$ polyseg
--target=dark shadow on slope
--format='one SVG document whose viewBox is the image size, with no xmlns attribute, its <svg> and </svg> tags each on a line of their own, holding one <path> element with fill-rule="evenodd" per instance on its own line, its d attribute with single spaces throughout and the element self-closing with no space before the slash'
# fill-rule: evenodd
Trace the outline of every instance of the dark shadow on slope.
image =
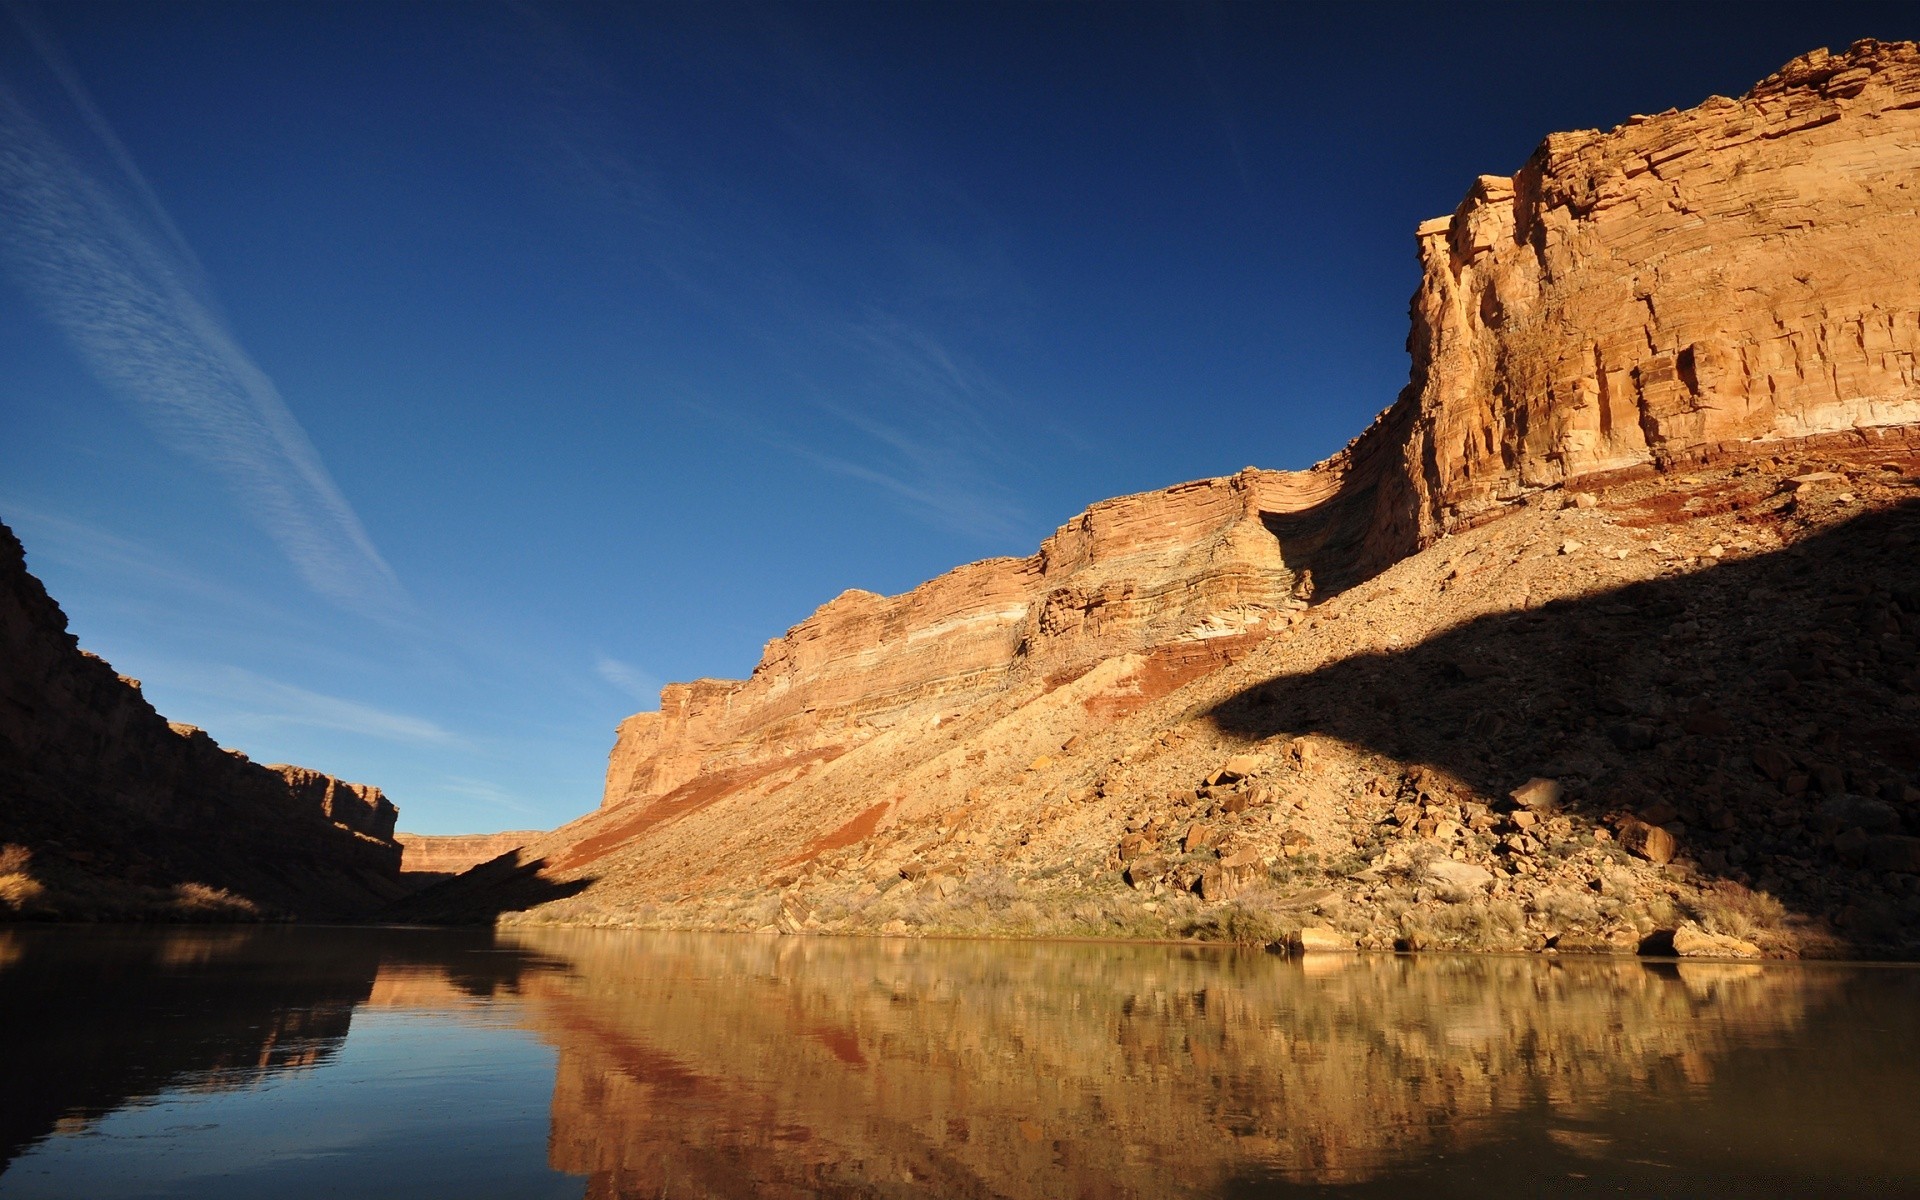
<svg viewBox="0 0 1920 1200">
<path fill-rule="evenodd" d="M 472 925 L 493 924 L 502 913 L 521 911 L 578 894 L 594 883 L 595 875 L 558 881 L 541 874 L 550 865 L 545 858 L 523 859 L 524 852 L 518 848 L 396 901 L 373 916 L 375 922 L 396 924 Z"/>
<path fill-rule="evenodd" d="M 62 1126 L 90 1122 L 133 1101 L 178 1089 L 212 1090 L 251 1087 L 278 1073 L 325 1063 L 344 1043 L 355 1010 L 374 997 L 379 978 L 405 982 L 427 978 L 441 994 L 483 996 L 516 990 L 529 971 L 561 969 L 554 961 L 495 944 L 492 933 L 258 926 L 221 928 L 0 927 L 0 1131 L 0 1173 L 17 1154 Z"/>
<path fill-rule="evenodd" d="M 1402 652 L 1359 655 L 1307 673 L 1277 677 L 1224 703 L 1212 714 L 1224 729 L 1251 738 L 1315 732 L 1453 775 L 1483 798 L 1501 797 L 1533 776 L 1557 777 L 1568 786 L 1562 808 L 1586 826 L 1640 814 L 1679 837 L 1679 867 L 1763 889 L 1863 952 L 1907 951 L 1920 937 L 1920 701 L 1920 557 L 1920 505 L 1907 503 L 1834 526 L 1783 551 L 1529 610 L 1484 617 Z M 1389 781 L 1388 796 L 1355 798 L 1386 813 L 1419 789 L 1416 781 Z"/>
</svg>

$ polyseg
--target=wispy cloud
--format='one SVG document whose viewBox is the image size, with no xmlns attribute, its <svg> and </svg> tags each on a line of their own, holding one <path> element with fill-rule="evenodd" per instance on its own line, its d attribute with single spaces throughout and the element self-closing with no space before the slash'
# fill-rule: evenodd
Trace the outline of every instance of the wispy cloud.
<svg viewBox="0 0 1920 1200">
<path fill-rule="evenodd" d="M 89 171 L 10 87 L 0 83 L 0 243 L 22 283 L 102 382 L 131 398 L 165 442 L 215 471 L 234 492 L 247 514 L 277 543 L 306 584 L 335 603 L 368 615 L 394 618 L 407 611 L 406 595 L 272 381 L 237 343 L 207 292 L 199 265 L 156 196 L 69 67 L 40 32 L 21 20 L 64 94 L 112 170 L 108 176 Z"/>
<path fill-rule="evenodd" d="M 1032 533 L 1007 481 L 1025 472 L 1036 433 L 1051 440 L 1064 432 L 1035 421 L 1025 405 L 959 346 L 1003 337 L 1032 302 L 990 218 L 928 164 L 917 164 L 888 127 L 885 106 L 864 96 L 844 63 L 826 61 L 795 26 L 766 13 L 747 69 L 781 81 L 806 104 L 747 117 L 781 138 L 850 221 L 865 222 L 850 253 L 838 253 L 755 190 L 730 188 L 720 174 L 655 161 L 675 148 L 646 129 L 648 101 L 611 77 L 558 13 L 519 5 L 525 33 L 512 52 L 545 101 L 527 119 L 550 176 L 611 222 L 622 247 L 635 249 L 661 278 L 761 352 L 790 381 L 791 393 L 746 404 L 710 397 L 681 401 L 810 464 L 879 487 L 921 519 L 982 542 L 1002 542 Z M 901 215 L 930 210 L 943 214 L 938 222 L 913 223 Z"/>
<path fill-rule="evenodd" d="M 604 681 L 638 699 L 657 704 L 663 683 L 651 674 L 633 665 L 601 654 L 595 661 L 595 671 Z"/>
<path fill-rule="evenodd" d="M 242 592 L 199 575 L 152 548 L 88 522 L 50 513 L 0 494 L 0 515 L 24 541 L 29 562 L 56 562 L 72 569 L 103 574 L 132 585 L 127 591 L 141 595 L 165 589 L 194 601 L 201 609 L 214 608 L 285 619 L 286 614 L 268 608 Z"/>
<path fill-rule="evenodd" d="M 236 706 L 238 711 L 220 716 L 220 730 L 292 725 L 370 737 L 406 745 L 449 748 L 470 748 L 466 740 L 432 721 L 283 683 L 236 667 L 198 669 L 182 667 L 169 670 L 169 684 Z"/>
<path fill-rule="evenodd" d="M 450 777 L 427 789 L 427 793 L 440 793 L 463 800 L 476 801 L 488 807 L 501 809 L 520 815 L 543 817 L 547 815 L 524 803 L 510 790 L 488 781 L 455 776 Z"/>
</svg>

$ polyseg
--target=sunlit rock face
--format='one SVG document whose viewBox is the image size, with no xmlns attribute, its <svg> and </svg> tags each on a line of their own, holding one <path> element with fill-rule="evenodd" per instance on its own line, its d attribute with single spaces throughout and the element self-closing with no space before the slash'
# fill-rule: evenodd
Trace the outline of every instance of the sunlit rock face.
<svg viewBox="0 0 1920 1200">
<path fill-rule="evenodd" d="M 1691 110 L 1635 119 L 1617 129 L 1552 135 L 1514 177 L 1483 176 L 1456 212 L 1418 229 L 1423 281 L 1413 301 L 1412 380 L 1399 402 L 1347 450 L 1308 472 L 1254 471 L 1100 503 L 1061 529 L 1033 557 L 972 563 L 896 598 L 849 590 L 771 644 L 751 679 L 669 685 L 658 710 L 623 722 L 609 764 L 604 804 L 662 796 L 704 774 L 834 752 L 903 721 L 925 721 L 1020 681 L 1175 642 L 1260 633 L 1294 603 L 1383 566 L 1451 527 L 1523 492 L 1592 474 L 1748 452 L 1769 443 L 1920 421 L 1920 272 L 1913 265 L 1914 178 L 1920 175 L 1920 53 L 1912 43 L 1863 43 L 1842 56 L 1818 52 L 1794 61 L 1739 100 L 1716 97 Z"/>
<path fill-rule="evenodd" d="M 1749 452 L 1768 443 L 1920 421 L 1920 271 L 1915 270 L 1914 180 L 1920 176 L 1920 54 L 1912 43 L 1862 43 L 1841 56 L 1819 51 L 1795 60 L 1738 100 L 1715 96 L 1693 109 L 1635 118 L 1613 130 L 1554 134 L 1514 177 L 1482 176 L 1453 216 L 1428 222 L 1417 231 L 1424 279 L 1413 303 L 1413 381 L 1400 406 L 1370 435 L 1397 445 L 1402 469 L 1388 476 L 1387 503 L 1412 510 L 1422 539 L 1519 492 L 1599 472 Z"/>
<path fill-rule="evenodd" d="M 404 832 L 394 833 L 394 839 L 402 848 L 401 871 L 416 882 L 423 877 L 445 877 L 457 874 L 522 846 L 538 835 L 537 831 L 506 831 L 501 833 L 461 835 L 427 835 Z"/>
<path fill-rule="evenodd" d="M 192 726 L 167 722 L 142 696 L 139 685 L 76 645 L 60 609 L 26 568 L 23 549 L 11 531 L 0 525 L 0 794 L 0 843 L 15 847 L 1 877 L 18 879 L 0 897 L 0 915 L 240 916 L 276 913 L 316 916 L 362 915 L 398 894 L 399 847 L 393 840 L 397 810 L 376 786 L 353 784 L 305 767 L 257 764 Z"/>
<path fill-rule="evenodd" d="M 1223 646 L 1263 630 L 1311 594 L 1308 560 L 1327 536 L 1320 528 L 1293 554 L 1270 526 L 1333 497 L 1340 481 L 1335 472 L 1247 472 L 1100 503 L 1061 528 L 1030 558 L 989 560 L 964 566 L 898 597 L 848 590 L 769 645 L 747 681 L 702 680 L 665 688 L 659 712 L 638 714 L 622 724 L 610 761 L 604 803 L 609 806 L 663 795 L 704 774 L 759 769 L 807 756 L 828 757 L 883 731 L 914 724 L 931 729 L 950 714 L 1017 684 L 1079 673 L 1103 659 L 1174 643 Z"/>
<path fill-rule="evenodd" d="M 430 918 L 592 923 L 747 929 L 1185 935 L 1211 918 L 1183 907 L 1268 881 L 1290 906 L 1316 889 L 1374 908 L 1345 931 L 1354 945 L 1431 944 L 1367 896 L 1388 869 L 1381 828 L 1448 832 L 1422 847 L 1499 876 L 1479 897 L 1480 933 L 1448 916 L 1444 944 L 1541 950 L 1573 935 L 1549 893 L 1590 893 L 1606 867 L 1635 874 L 1613 924 L 1576 931 L 1582 943 L 1624 951 L 1679 922 L 1719 876 L 1784 899 L 1813 924 L 1761 939 L 1765 953 L 1840 952 L 1831 930 L 1848 925 L 1851 953 L 1920 947 L 1920 909 L 1862 864 L 1920 862 L 1919 842 L 1835 846 L 1813 809 L 1844 794 L 1900 805 L 1920 782 L 1908 745 L 1919 600 L 1901 552 L 1920 487 L 1920 216 L 1920 47 L 1864 42 L 1842 55 L 1805 55 L 1747 94 L 1596 131 L 1551 136 L 1514 177 L 1482 177 L 1454 215 L 1421 226 L 1408 388 L 1347 448 L 1306 472 L 1254 471 L 1095 504 L 1026 558 L 973 563 L 896 598 L 848 591 L 770 645 L 751 679 L 669 685 L 659 711 L 630 717 L 616 735 L 601 809 L 526 846 L 525 866 L 572 890 L 559 900 L 503 903 L 483 882 L 438 893 Z M 1567 855 L 1536 862 L 1496 808 L 1534 775 L 1568 786 Z M 1611 861 L 1623 824 L 1656 799 L 1694 810 L 1671 862 Z M 1740 689 L 1764 658 L 1767 695 L 1848 684 L 1805 715 L 1770 709 Z M 1239 753 L 1260 758 L 1265 782 L 1239 799 L 1218 794 L 1214 771 Z M 1524 634 L 1499 623 L 1532 609 L 1549 632 L 1532 663 L 1500 665 Z M 1865 831 L 1862 835 L 1920 839 L 1918 808 Z M 1746 605 L 1740 577 L 1812 607 Z M 1793 742 L 1797 763 L 1757 775 L 1755 752 Z M 1401 900 L 1427 912 L 1434 889 L 1410 878 Z M 1291 738 L 1328 733 L 1315 767 Z M 1808 611 L 1831 643 L 1799 648 Z"/>
</svg>

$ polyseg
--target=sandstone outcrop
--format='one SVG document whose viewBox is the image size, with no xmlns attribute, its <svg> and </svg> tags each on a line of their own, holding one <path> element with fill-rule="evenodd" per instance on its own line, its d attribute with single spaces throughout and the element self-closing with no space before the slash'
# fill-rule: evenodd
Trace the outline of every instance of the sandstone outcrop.
<svg viewBox="0 0 1920 1200">
<path fill-rule="evenodd" d="M 540 835 L 540 831 L 507 831 L 490 834 L 453 835 L 423 835 L 403 831 L 392 835 L 401 848 L 400 871 L 408 885 L 422 885 L 453 876 L 519 848 Z"/>
<path fill-rule="evenodd" d="M 1255 471 L 1097 504 L 1025 558 L 977 562 L 895 598 L 851 591 L 771 643 L 750 680 L 676 684 L 618 730 L 602 809 L 525 847 L 544 878 L 578 890 L 515 919 L 758 928 L 1197 934 L 1280 941 L 1326 926 L 1348 944 L 1632 949 L 1698 907 L 1706 933 L 1758 942 L 1768 954 L 1920 945 L 1920 903 L 1901 881 L 1920 814 L 1836 830 L 1814 811 L 1820 799 L 1914 788 L 1914 586 L 1911 547 L 1920 429 L 1920 47 L 1870 42 L 1798 59 L 1743 97 L 1548 140 L 1512 178 L 1482 177 L 1453 216 L 1421 226 L 1408 388 L 1362 436 L 1308 472 Z M 494 910 L 453 883 L 435 894 L 440 916 Z M 1743 587 L 1780 600 L 1749 614 L 1731 599 Z M 1734 623 L 1716 639 L 1695 613 Z"/>
<path fill-rule="evenodd" d="M 146 702 L 137 683 L 77 646 L 61 610 L 26 568 L 23 549 L 11 531 L 0 525 L 0 790 L 0 916 L 242 917 L 281 914 L 334 917 L 364 914 L 398 894 L 399 847 L 392 838 L 397 811 L 376 787 L 354 784 L 303 767 L 256 764 L 190 725 L 171 724 Z"/>
<path fill-rule="evenodd" d="M 1383 520 L 1392 525 L 1410 511 L 1420 541 L 1528 490 L 1651 464 L 1678 464 L 1821 435 L 1850 435 L 1920 421 L 1920 272 L 1914 271 L 1916 177 L 1920 177 L 1920 58 L 1913 43 L 1863 43 L 1841 56 L 1818 51 L 1795 60 L 1738 100 L 1716 97 L 1690 110 L 1635 117 L 1618 129 L 1552 135 L 1514 177 L 1482 176 L 1456 211 L 1417 230 L 1424 279 L 1413 303 L 1413 381 L 1402 401 L 1368 437 L 1390 443 L 1400 462 L 1382 477 Z"/>
</svg>

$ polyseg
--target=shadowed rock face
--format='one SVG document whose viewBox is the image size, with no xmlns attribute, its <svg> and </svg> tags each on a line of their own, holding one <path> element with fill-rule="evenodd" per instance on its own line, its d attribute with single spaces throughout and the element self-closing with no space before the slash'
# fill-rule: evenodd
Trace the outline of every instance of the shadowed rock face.
<svg viewBox="0 0 1920 1200">
<path fill-rule="evenodd" d="M 255 764 L 192 726 L 168 723 L 142 697 L 138 684 L 78 647 L 57 604 L 26 569 L 22 547 L 11 531 L 0 525 L 0 793 L 0 844 L 13 847 L 0 867 L 0 916 L 227 917 L 273 914 L 336 917 L 362 915 L 398 894 L 399 848 L 393 839 L 396 809 L 376 787 L 349 783 L 304 767 Z"/>
<path fill-rule="evenodd" d="M 1361 822 L 1374 800 L 1423 796 L 1411 754 L 1448 768 L 1461 804 L 1497 805 L 1530 775 L 1558 773 L 1588 790 L 1575 840 L 1615 815 L 1671 800 L 1711 823 L 1748 819 L 1746 780 L 1729 777 L 1710 805 L 1676 769 L 1629 765 L 1611 742 L 1582 757 L 1498 753 L 1566 737 L 1561 717 L 1602 727 L 1636 722 L 1529 695 L 1477 724 L 1458 724 L 1446 754 L 1428 745 L 1437 712 L 1426 681 L 1387 668 L 1413 647 L 1462 625 L 1645 582 L 1694 573 L 1722 613 L 1714 571 L 1812 538 L 1842 558 L 1849 538 L 1908 537 L 1883 522 L 1848 523 L 1913 500 L 1920 343 L 1920 226 L 1907 185 L 1920 174 L 1920 47 L 1863 42 L 1843 55 L 1805 55 L 1747 94 L 1598 131 L 1552 136 L 1513 178 L 1482 177 L 1455 215 L 1421 226 L 1408 388 L 1349 448 L 1307 472 L 1245 472 L 1100 504 L 1062 528 L 1033 557 L 971 564 L 896 598 L 848 592 L 771 644 L 752 679 L 669 685 L 659 711 L 629 718 L 615 741 L 603 809 L 528 846 L 553 881 L 593 884 L 527 919 L 788 928 L 941 928 L 1174 934 L 1212 919 L 1186 910 L 1188 888 L 1221 862 L 1211 902 L 1310 856 L 1338 892 L 1379 848 Z M 1693 835 L 1665 875 L 1633 857 L 1636 887 L 1686 907 L 1714 875 L 1745 885 L 1833 869 L 1811 849 L 1777 847 L 1747 826 L 1750 844 Z M 1243 717 L 1245 701 L 1328 679 L 1351 717 L 1398 728 L 1328 752 L 1316 774 L 1274 739 L 1315 728 L 1301 709 L 1290 728 Z M 1869 582 L 1878 626 L 1830 634 L 1896 666 L 1912 650 L 1895 562 Z M 1534 886 L 1586 888 L 1591 878 L 1514 883 L 1513 910 L 1482 945 L 1553 945 Z M 1215 796 L 1212 770 L 1242 751 L 1299 790 Z M 1912 940 L 1903 883 L 1870 899 L 1881 932 L 1850 943 L 1886 951 Z M 1915 781 L 1895 757 L 1864 762 L 1826 796 L 1902 791 Z M 1124 903 L 1107 895 L 1142 853 L 1164 861 Z M 438 895 L 441 917 L 501 909 L 456 887 Z M 1618 949 L 1672 915 L 1639 914 L 1601 939 Z M 1785 609 L 1763 609 L 1756 646 L 1795 636 Z M 1804 901 L 1829 927 L 1858 905 L 1809 893 Z M 1776 818 L 1814 836 L 1815 817 L 1795 811 Z M 1781 936 L 1773 953 L 1835 942 Z M 1869 835 L 1912 836 L 1905 816 Z M 1641 637 L 1665 634 L 1657 614 L 1639 623 Z M 970 905 L 1001 915 L 947 920 Z M 1722 775 L 1744 751 L 1720 747 Z M 1592 787 L 1641 790 L 1604 801 Z M 1712 680 L 1687 702 L 1716 700 Z M 1694 603 L 1682 582 L 1674 614 Z"/>
</svg>

